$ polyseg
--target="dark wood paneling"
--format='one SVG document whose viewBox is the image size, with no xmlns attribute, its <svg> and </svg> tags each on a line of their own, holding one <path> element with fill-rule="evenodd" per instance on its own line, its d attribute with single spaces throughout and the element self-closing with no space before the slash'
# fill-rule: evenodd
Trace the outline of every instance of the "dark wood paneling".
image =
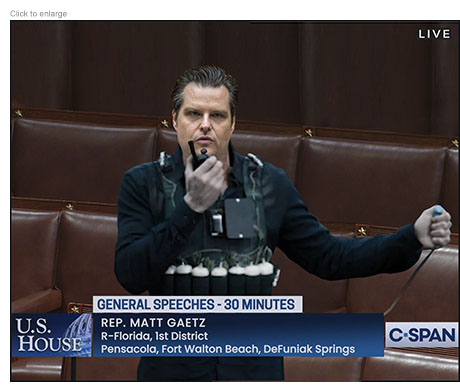
<svg viewBox="0 0 460 392">
<path fill-rule="evenodd" d="M 162 116 L 169 115 L 171 111 L 170 100 L 170 92 L 178 75 L 187 68 L 200 65 L 202 57 L 202 25 L 198 22 L 76 22 L 74 30 L 74 65 L 73 78 L 74 82 L 73 101 L 75 110 L 155 115 Z"/>
<path fill-rule="evenodd" d="M 423 25 L 415 23 L 315 23 L 301 25 L 302 49 L 302 122 L 319 125 L 352 128 L 390 130 L 418 133 L 431 133 L 432 69 L 432 46 L 439 42 L 418 39 L 418 29 Z M 457 40 L 451 39 L 452 45 Z"/>
<path fill-rule="evenodd" d="M 297 124 L 311 124 L 324 127 L 380 130 L 406 133 L 439 135 L 455 137 L 458 133 L 458 24 L 449 22 L 426 23 L 412 22 L 337 23 L 333 22 L 290 23 L 278 22 L 141 22 L 135 21 L 15 22 L 11 23 L 12 106 L 58 109 L 170 117 L 170 92 L 178 75 L 187 68 L 203 64 L 217 64 L 235 76 L 240 87 L 240 97 L 237 119 L 241 121 L 271 122 Z M 451 40 L 418 40 L 418 28 L 450 28 Z"/>
<path fill-rule="evenodd" d="M 219 65 L 236 78 L 240 89 L 238 117 L 241 120 L 292 123 L 299 123 L 299 53 L 298 30 L 298 24 L 235 22 L 207 22 L 205 30 L 205 63 Z"/>
<path fill-rule="evenodd" d="M 71 109 L 71 34 L 72 24 L 68 22 L 27 22 L 15 21 L 10 23 L 11 31 L 11 95 L 13 107 L 35 107 L 59 109 Z"/>
<path fill-rule="evenodd" d="M 459 106 L 458 75 L 459 71 L 458 64 L 459 49 L 458 32 L 458 23 L 439 23 L 432 26 L 435 28 L 449 28 L 451 31 L 451 39 L 447 40 L 437 40 L 432 43 L 432 100 L 431 123 L 431 133 L 441 135 L 458 137 L 458 110 Z"/>
</svg>

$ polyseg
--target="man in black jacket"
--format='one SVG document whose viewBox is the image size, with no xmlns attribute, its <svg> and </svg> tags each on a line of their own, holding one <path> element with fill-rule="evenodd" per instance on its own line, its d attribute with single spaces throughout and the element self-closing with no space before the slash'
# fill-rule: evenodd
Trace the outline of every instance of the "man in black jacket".
<svg viewBox="0 0 460 392">
<path fill-rule="evenodd" d="M 254 157 L 244 157 L 233 150 L 230 140 L 235 127 L 236 107 L 238 90 L 234 79 L 218 67 L 205 66 L 186 71 L 178 80 L 172 94 L 173 106 L 173 124 L 177 134 L 179 147 L 173 156 L 163 156 L 159 161 L 138 166 L 126 172 L 121 188 L 118 205 L 118 239 L 116 248 L 115 269 L 118 280 L 130 292 L 138 294 L 148 290 L 151 295 L 165 294 L 164 274 L 170 266 L 189 261 L 188 255 L 203 254 L 202 260 L 210 260 L 205 248 L 229 248 L 235 254 L 253 255 L 250 263 L 259 263 L 260 254 L 272 253 L 277 246 L 291 259 L 310 272 L 325 279 L 341 279 L 402 271 L 411 267 L 418 259 L 423 248 L 444 247 L 450 240 L 450 216 L 444 209 L 439 216 L 434 216 L 434 206 L 423 211 L 414 224 L 408 224 L 391 235 L 362 239 L 346 239 L 332 236 L 308 210 L 294 186 L 283 171 Z M 146 357 L 141 359 L 138 371 L 139 380 L 165 381 L 244 380 L 283 380 L 283 362 L 281 357 L 177 358 Z M 253 198 L 254 240 L 231 240 L 206 234 L 209 226 L 209 211 L 224 211 L 225 200 Z M 194 170 L 189 141 L 198 153 L 204 149 L 208 158 Z M 211 259 L 208 269 L 228 259 L 225 253 L 220 260 Z M 230 260 L 225 267 L 233 266 Z"/>
</svg>

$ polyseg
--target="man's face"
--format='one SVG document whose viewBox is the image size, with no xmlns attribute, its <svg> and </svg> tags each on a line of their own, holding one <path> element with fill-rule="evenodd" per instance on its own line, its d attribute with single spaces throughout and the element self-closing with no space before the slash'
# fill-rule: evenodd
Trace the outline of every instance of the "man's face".
<svg viewBox="0 0 460 392">
<path fill-rule="evenodd" d="M 188 140 L 193 140 L 196 153 L 200 155 L 202 148 L 206 149 L 208 155 L 215 155 L 218 159 L 223 161 L 227 158 L 228 152 L 228 145 L 235 126 L 235 119 L 232 120 L 231 116 L 229 94 L 227 88 L 223 86 L 217 88 L 211 87 L 201 87 L 194 83 L 190 83 L 185 87 L 183 95 L 183 103 L 178 113 L 173 110 L 172 115 L 174 128 L 177 132 L 178 140 L 180 146 L 183 152 L 185 160 L 190 154 Z"/>
</svg>

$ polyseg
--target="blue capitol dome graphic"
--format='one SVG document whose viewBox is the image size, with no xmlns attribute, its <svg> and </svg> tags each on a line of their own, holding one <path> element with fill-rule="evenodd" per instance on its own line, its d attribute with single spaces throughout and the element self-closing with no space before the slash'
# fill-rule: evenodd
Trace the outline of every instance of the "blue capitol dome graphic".
<svg viewBox="0 0 460 392">
<path fill-rule="evenodd" d="M 91 356 L 91 348 L 92 326 L 92 318 L 91 313 L 83 313 L 76 319 L 70 324 L 65 333 L 65 338 L 80 338 L 80 346 L 81 350 L 77 352 L 72 352 L 72 356 L 81 357 L 87 357 Z"/>
</svg>

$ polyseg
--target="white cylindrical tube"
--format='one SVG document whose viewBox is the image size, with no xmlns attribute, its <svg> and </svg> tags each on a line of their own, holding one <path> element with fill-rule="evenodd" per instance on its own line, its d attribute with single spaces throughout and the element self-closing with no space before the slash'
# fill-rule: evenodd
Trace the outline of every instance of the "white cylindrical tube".
<svg viewBox="0 0 460 392">
<path fill-rule="evenodd" d="M 187 264 L 183 263 L 177 267 L 175 271 L 175 286 L 174 293 L 177 295 L 191 295 L 192 288 L 191 277 L 192 267 Z"/>
<path fill-rule="evenodd" d="M 175 274 L 176 266 L 174 265 L 170 265 L 163 275 L 162 284 L 162 291 L 161 291 L 163 295 L 173 295 L 174 293 L 174 279 L 175 281 L 174 274 Z"/>
<path fill-rule="evenodd" d="M 226 295 L 228 290 L 227 269 L 223 267 L 223 263 L 221 262 L 218 267 L 213 268 L 211 272 L 211 295 Z"/>
<path fill-rule="evenodd" d="M 198 266 L 194 267 L 191 273 L 192 275 L 192 295 L 209 295 L 209 270 L 200 263 Z"/>
<path fill-rule="evenodd" d="M 238 264 L 236 264 L 229 269 L 228 280 L 228 295 L 245 295 L 245 269 Z"/>
<path fill-rule="evenodd" d="M 252 263 L 245 267 L 245 295 L 256 295 L 260 294 L 260 270 L 259 266 Z"/>
<path fill-rule="evenodd" d="M 265 295 L 271 295 L 272 291 L 272 285 L 274 277 L 274 265 L 264 260 L 263 262 L 259 264 L 259 269 L 261 274 L 260 283 L 260 294 Z"/>
</svg>

